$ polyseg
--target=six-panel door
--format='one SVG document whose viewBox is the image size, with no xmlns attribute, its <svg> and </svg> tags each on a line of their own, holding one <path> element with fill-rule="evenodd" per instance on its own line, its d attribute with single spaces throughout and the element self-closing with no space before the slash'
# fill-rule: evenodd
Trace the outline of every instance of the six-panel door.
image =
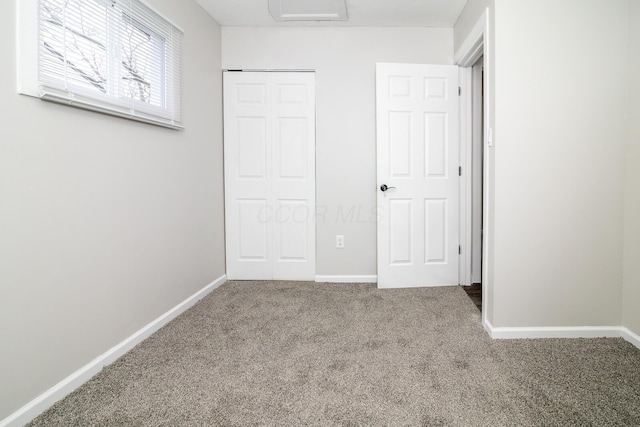
<svg viewBox="0 0 640 427">
<path fill-rule="evenodd" d="M 308 72 L 224 72 L 224 133 L 227 273 L 228 279 L 241 280 L 315 280 L 315 239 L 315 74 Z"/>
<path fill-rule="evenodd" d="M 458 284 L 458 217 L 459 213 L 458 144 L 458 69 L 454 66 L 401 64 L 377 64 L 377 159 L 379 220 L 378 225 L 378 286 L 382 288 L 397 287 L 442 286 Z M 379 187 L 384 184 L 390 188 L 382 192 Z"/>
</svg>

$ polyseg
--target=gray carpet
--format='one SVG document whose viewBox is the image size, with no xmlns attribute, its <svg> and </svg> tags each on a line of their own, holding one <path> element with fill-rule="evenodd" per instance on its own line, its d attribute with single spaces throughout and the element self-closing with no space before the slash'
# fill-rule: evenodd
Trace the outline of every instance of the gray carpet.
<svg viewBox="0 0 640 427">
<path fill-rule="evenodd" d="M 378 290 L 372 285 L 280 282 L 228 282 L 35 420 L 33 426 L 133 426 L 360 425 L 490 426 L 595 425 L 640 425 L 640 351 L 621 339 L 601 339 L 492 341 L 481 328 L 480 313 L 461 288 Z"/>
</svg>

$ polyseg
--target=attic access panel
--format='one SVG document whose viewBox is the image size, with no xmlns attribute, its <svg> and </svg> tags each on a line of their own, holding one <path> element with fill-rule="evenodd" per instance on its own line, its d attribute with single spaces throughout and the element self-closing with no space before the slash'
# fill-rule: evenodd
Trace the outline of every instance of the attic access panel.
<svg viewBox="0 0 640 427">
<path fill-rule="evenodd" d="M 347 21 L 347 13 L 345 0 L 269 0 L 269 12 L 275 21 Z"/>
</svg>

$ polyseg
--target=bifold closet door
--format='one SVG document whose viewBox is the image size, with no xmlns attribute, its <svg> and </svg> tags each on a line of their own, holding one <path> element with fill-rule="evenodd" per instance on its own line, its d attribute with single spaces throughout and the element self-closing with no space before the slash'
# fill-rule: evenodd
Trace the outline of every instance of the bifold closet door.
<svg viewBox="0 0 640 427">
<path fill-rule="evenodd" d="M 315 77 L 313 72 L 224 72 L 224 139 L 226 247 L 227 277 L 232 280 L 314 280 L 316 271 L 315 232 Z"/>
</svg>

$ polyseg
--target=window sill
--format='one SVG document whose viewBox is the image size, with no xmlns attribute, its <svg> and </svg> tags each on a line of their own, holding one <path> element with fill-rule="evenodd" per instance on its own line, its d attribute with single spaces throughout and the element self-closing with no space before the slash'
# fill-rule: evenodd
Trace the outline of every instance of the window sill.
<svg viewBox="0 0 640 427">
<path fill-rule="evenodd" d="M 43 90 L 36 94 L 25 91 L 21 91 L 22 95 L 32 96 L 42 100 L 68 106 L 122 118 L 171 129 L 176 130 L 183 130 L 184 126 L 171 121 L 138 113 L 134 114 L 129 110 L 125 108 L 102 104 L 91 100 L 78 97 L 71 98 L 67 96 L 48 91 Z"/>
</svg>

